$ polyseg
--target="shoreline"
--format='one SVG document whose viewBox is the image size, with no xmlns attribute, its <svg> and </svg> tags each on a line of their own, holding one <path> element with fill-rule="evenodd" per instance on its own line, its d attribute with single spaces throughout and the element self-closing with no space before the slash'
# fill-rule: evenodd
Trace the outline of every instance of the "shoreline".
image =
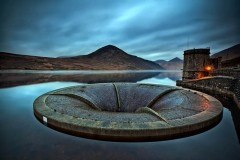
<svg viewBox="0 0 240 160">
<path fill-rule="evenodd" d="M 59 74 L 67 72 L 72 74 L 76 73 L 76 74 L 93 73 L 125 73 L 134 73 L 151 72 L 181 72 L 181 70 L 30 70 L 14 69 L 4 69 L 0 70 L 0 74 L 3 73 L 61 73 Z"/>
</svg>

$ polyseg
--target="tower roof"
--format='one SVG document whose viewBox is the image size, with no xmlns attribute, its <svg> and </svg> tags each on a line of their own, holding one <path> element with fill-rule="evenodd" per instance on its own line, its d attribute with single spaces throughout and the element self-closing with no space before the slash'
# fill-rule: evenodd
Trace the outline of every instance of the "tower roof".
<svg viewBox="0 0 240 160">
<path fill-rule="evenodd" d="M 195 49 L 196 48 L 192 49 L 186 50 L 184 52 L 184 55 L 195 54 L 205 54 L 209 55 L 210 53 L 210 49 L 208 48 L 203 48 Z"/>
</svg>

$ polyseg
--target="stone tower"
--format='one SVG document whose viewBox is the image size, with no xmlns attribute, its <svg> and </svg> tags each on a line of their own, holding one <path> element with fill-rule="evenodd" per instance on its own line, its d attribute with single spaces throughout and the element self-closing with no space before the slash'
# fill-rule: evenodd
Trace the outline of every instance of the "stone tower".
<svg viewBox="0 0 240 160">
<path fill-rule="evenodd" d="M 188 79 L 195 79 L 200 78 L 206 76 L 208 76 L 209 72 L 206 69 L 206 68 L 210 63 L 210 49 L 206 48 L 207 49 L 192 49 L 184 51 L 184 59 L 183 72 L 183 76 L 182 78 L 183 80 Z"/>
</svg>

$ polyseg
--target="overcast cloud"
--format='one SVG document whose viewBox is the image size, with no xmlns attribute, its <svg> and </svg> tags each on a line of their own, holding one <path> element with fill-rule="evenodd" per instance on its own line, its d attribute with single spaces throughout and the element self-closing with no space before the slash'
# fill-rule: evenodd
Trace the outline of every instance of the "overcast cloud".
<svg viewBox="0 0 240 160">
<path fill-rule="evenodd" d="M 70 56 L 87 54 L 105 45 L 112 44 L 122 49 L 128 53 L 150 60 L 164 59 L 168 60 L 177 56 L 182 58 L 183 50 L 190 48 L 211 47 L 211 52 L 214 53 L 230 46 L 240 43 L 240 0 L 133 0 L 50 0 L 0 0 L 0 51 L 10 52 L 14 53 L 56 57 L 61 56 Z"/>
</svg>

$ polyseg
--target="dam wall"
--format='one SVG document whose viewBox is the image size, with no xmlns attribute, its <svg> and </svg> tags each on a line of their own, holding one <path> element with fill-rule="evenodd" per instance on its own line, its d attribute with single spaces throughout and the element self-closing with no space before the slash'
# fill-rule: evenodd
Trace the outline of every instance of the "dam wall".
<svg viewBox="0 0 240 160">
<path fill-rule="evenodd" d="M 185 88 L 187 88 L 203 92 L 213 96 L 222 102 L 224 106 L 231 107 L 237 106 L 240 110 L 240 79 L 236 78 L 240 75 L 236 73 L 236 77 L 230 76 L 221 76 L 205 77 L 200 79 L 188 80 L 181 80 L 177 81 L 176 85 Z M 230 75 L 231 70 L 229 70 L 229 73 L 225 71 L 225 72 L 219 70 L 219 72 L 223 72 L 225 75 L 229 74 Z M 218 74 L 220 73 L 216 73 L 214 74 Z"/>
<path fill-rule="evenodd" d="M 220 69 L 216 70 L 211 73 L 212 76 L 229 76 L 235 78 L 240 79 L 240 69 L 235 69 L 227 68 L 223 68 L 225 69 Z"/>
</svg>

